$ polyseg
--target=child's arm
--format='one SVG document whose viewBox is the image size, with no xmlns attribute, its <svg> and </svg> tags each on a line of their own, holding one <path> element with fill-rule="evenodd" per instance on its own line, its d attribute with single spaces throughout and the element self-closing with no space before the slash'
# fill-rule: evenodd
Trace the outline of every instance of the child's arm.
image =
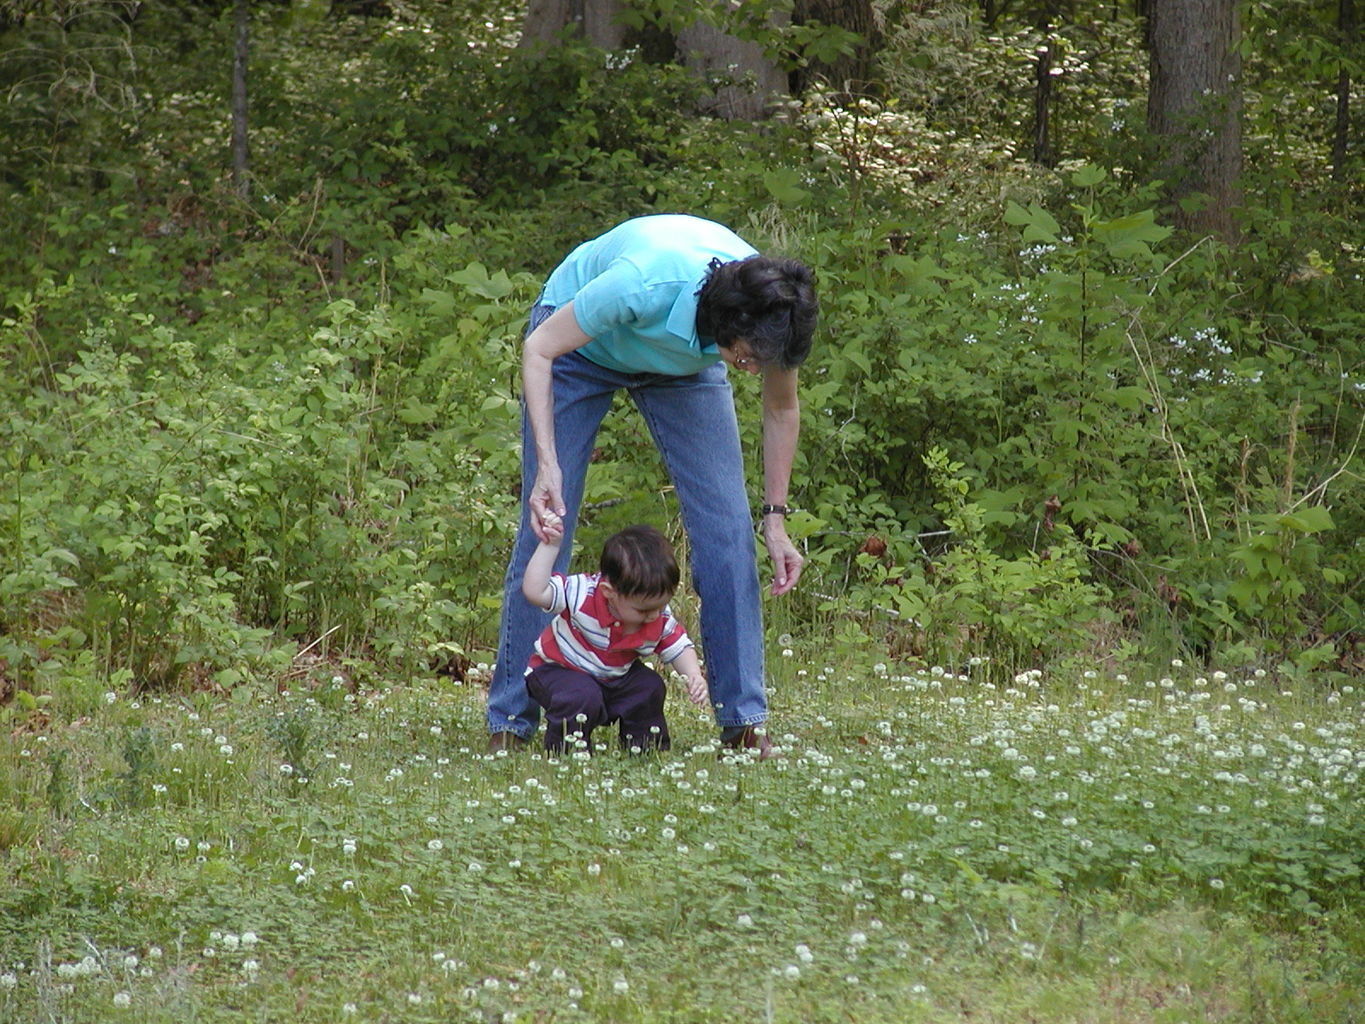
<svg viewBox="0 0 1365 1024">
<path fill-rule="evenodd" d="M 694 647 L 689 646 L 673 660 L 670 667 L 686 677 L 688 697 L 694 705 L 701 706 L 706 702 L 708 695 L 708 687 Z"/>
<path fill-rule="evenodd" d="M 522 591 L 527 600 L 540 608 L 547 609 L 551 607 L 553 596 L 550 580 L 563 537 L 563 523 L 551 512 L 546 515 L 554 518 L 549 520 L 543 517 L 541 523 L 549 539 L 540 543 L 528 563 L 523 578 Z"/>
</svg>

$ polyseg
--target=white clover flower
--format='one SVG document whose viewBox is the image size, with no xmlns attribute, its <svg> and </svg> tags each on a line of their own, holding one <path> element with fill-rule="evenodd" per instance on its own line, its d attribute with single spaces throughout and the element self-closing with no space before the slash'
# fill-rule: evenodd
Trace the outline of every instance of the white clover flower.
<svg viewBox="0 0 1365 1024">
<path fill-rule="evenodd" d="M 131 996 L 128 992 L 120 991 L 113 996 L 113 1006 L 120 1008 L 128 1008 L 131 1004 Z"/>
<path fill-rule="evenodd" d="M 619 995 L 625 995 L 629 990 L 629 984 L 624 978 L 615 980 L 613 987 L 614 992 Z"/>
<path fill-rule="evenodd" d="M 593 862 L 587 866 L 587 873 L 591 876 L 595 877 L 600 875 L 601 871 L 601 863 Z"/>
<path fill-rule="evenodd" d="M 427 845 L 427 849 L 432 852 L 440 852 L 444 847 L 443 841 L 437 837 L 428 841 Z"/>
<path fill-rule="evenodd" d="M 175 839 L 174 844 L 177 851 L 184 852 L 189 850 L 191 844 L 188 838 L 181 836 Z"/>
<path fill-rule="evenodd" d="M 0 989 L 12 990 L 17 987 L 18 979 L 16 975 L 12 972 L 0 973 Z"/>
<path fill-rule="evenodd" d="M 752 916 L 746 913 L 743 913 L 737 916 L 736 922 L 737 926 L 743 928 L 749 928 L 753 926 L 753 921 Z"/>
<path fill-rule="evenodd" d="M 800 978 L 801 972 L 798 966 L 792 964 L 785 967 L 783 973 L 788 980 L 796 981 Z"/>
<path fill-rule="evenodd" d="M 350 1015 L 356 1014 L 358 1010 L 357 1004 L 353 1002 L 348 1002 L 343 1004 L 341 1009 L 343 1014 Z"/>
<path fill-rule="evenodd" d="M 421 994 L 416 993 L 410 993 L 407 997 L 407 1002 L 411 1005 L 419 1005 L 423 1002 Z"/>
<path fill-rule="evenodd" d="M 254 947 L 259 941 L 258 935 L 253 931 L 248 930 L 243 932 L 240 936 L 240 941 L 242 946 L 248 948 Z"/>
</svg>

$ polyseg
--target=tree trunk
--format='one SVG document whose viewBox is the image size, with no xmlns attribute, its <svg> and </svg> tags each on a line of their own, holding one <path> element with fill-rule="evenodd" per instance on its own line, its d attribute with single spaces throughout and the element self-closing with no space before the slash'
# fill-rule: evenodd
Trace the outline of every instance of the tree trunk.
<svg viewBox="0 0 1365 1024">
<path fill-rule="evenodd" d="M 250 160 L 248 130 L 248 103 L 247 80 L 249 46 L 250 0 L 236 0 L 234 15 L 234 56 L 231 93 L 231 126 L 232 178 L 239 195 L 245 198 L 249 191 L 249 166 Z"/>
<path fill-rule="evenodd" d="M 1052 52 L 1051 43 L 1045 40 L 1037 49 L 1034 115 L 1033 161 L 1041 166 L 1050 167 L 1054 164 L 1049 135 L 1050 105 L 1053 81 L 1052 71 Z"/>
<path fill-rule="evenodd" d="M 1344 181 L 1349 142 L 1351 81 L 1347 61 L 1355 46 L 1356 24 L 1354 0 L 1338 0 L 1338 25 L 1342 55 L 1336 91 L 1337 100 L 1332 152 L 1333 178 L 1339 182 Z"/>
<path fill-rule="evenodd" d="M 1241 169 L 1241 94 L 1240 23 L 1236 0 L 1147 0 L 1151 50 L 1147 121 L 1149 130 L 1162 142 L 1162 170 L 1170 198 L 1177 203 L 1176 221 L 1189 230 L 1210 233 L 1231 242 L 1237 238 L 1236 213 L 1240 203 L 1237 182 Z M 1205 204 L 1181 203 L 1198 192 L 1208 197 Z"/>
<path fill-rule="evenodd" d="M 802 92 L 817 80 L 826 83 L 839 97 L 846 98 L 867 94 L 875 81 L 874 64 L 880 41 L 872 0 L 796 0 L 791 19 L 798 25 L 814 21 L 858 33 L 863 41 L 853 53 L 828 62 L 814 61 L 794 74 L 792 84 L 795 92 Z"/>
<path fill-rule="evenodd" d="M 726 34 L 714 26 L 700 20 L 677 32 L 677 49 L 684 63 L 705 78 L 717 77 L 733 83 L 720 86 L 712 97 L 700 104 L 704 111 L 731 120 L 757 120 L 764 115 L 774 94 L 785 94 L 788 87 L 785 73 L 766 57 L 761 46 Z M 730 0 L 704 0 L 704 2 L 726 4 Z M 773 13 L 773 20 L 783 16 Z"/>
<path fill-rule="evenodd" d="M 590 44 L 608 50 L 620 49 L 625 41 L 625 30 L 618 17 L 622 4 L 617 0 L 530 0 L 523 24 L 523 33 L 518 45 L 524 49 L 551 46 L 557 43 L 563 31 L 567 28 Z"/>
</svg>

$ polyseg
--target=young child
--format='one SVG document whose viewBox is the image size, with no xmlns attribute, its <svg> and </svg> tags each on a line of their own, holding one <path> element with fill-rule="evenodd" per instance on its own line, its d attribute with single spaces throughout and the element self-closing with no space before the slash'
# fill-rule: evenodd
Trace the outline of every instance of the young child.
<svg viewBox="0 0 1365 1024">
<path fill-rule="evenodd" d="M 526 567 L 522 589 L 528 601 L 556 615 L 538 639 L 525 676 L 527 691 L 547 713 L 545 748 L 555 753 L 565 748 L 565 733 L 580 734 L 590 749 L 593 729 L 619 721 L 621 743 L 628 750 L 668 749 L 671 741 L 664 716 L 665 686 L 663 678 L 639 659 L 654 654 L 686 677 L 688 697 L 700 707 L 709 694 L 693 644 L 681 624 L 671 614 L 667 605 L 680 580 L 679 568 L 667 540 L 652 526 L 631 526 L 606 540 L 597 574 L 551 574 L 563 538 L 563 525 L 555 519 L 545 525 L 549 541 L 540 543 Z"/>
</svg>

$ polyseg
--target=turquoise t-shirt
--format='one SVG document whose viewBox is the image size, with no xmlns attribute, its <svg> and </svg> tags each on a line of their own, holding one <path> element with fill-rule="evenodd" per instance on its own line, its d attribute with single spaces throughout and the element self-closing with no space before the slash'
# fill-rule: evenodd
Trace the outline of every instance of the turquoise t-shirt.
<svg viewBox="0 0 1365 1024">
<path fill-rule="evenodd" d="M 573 300 L 576 323 L 593 339 L 578 351 L 595 363 L 620 372 L 689 375 L 717 362 L 719 355 L 713 339 L 701 339 L 696 328 L 697 295 L 712 257 L 728 262 L 756 255 L 756 249 L 719 223 L 692 216 L 667 214 L 634 218 L 577 247 L 550 275 L 539 301 L 558 308 Z"/>
</svg>

